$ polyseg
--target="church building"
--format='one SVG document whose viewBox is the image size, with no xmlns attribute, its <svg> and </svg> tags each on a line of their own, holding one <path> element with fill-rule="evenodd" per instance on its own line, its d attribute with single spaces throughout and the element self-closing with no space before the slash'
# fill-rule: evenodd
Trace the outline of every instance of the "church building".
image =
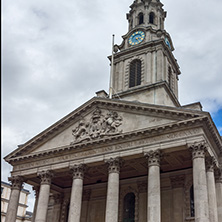
<svg viewBox="0 0 222 222">
<path fill-rule="evenodd" d="M 182 106 L 178 100 L 178 83 L 180 72 L 179 66 L 173 54 L 174 48 L 170 34 L 164 29 L 164 23 L 167 15 L 160 0 L 135 0 L 130 6 L 130 10 L 127 14 L 128 25 L 128 31 L 123 37 L 122 44 L 113 46 L 113 54 L 109 57 L 111 64 L 110 92 L 98 91 L 94 97 L 54 124 L 22 145 L 6 156 L 5 160 L 13 166 L 10 178 L 12 189 L 6 218 L 6 222 L 16 222 L 16 216 L 19 200 L 20 191 L 24 182 L 31 185 L 35 191 L 36 198 L 32 222 L 222 222 L 222 139 L 209 113 L 202 110 L 201 103 L 195 103 Z"/>
</svg>

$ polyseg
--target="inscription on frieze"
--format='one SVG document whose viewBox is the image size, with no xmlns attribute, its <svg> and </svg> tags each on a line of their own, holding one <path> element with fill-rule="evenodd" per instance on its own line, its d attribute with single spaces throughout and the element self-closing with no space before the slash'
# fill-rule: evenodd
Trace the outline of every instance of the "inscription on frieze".
<svg viewBox="0 0 222 222">
<path fill-rule="evenodd" d="M 104 147 L 99 147 L 95 149 L 93 149 L 82 151 L 79 150 L 78 152 L 72 153 L 66 155 L 62 155 L 57 157 L 53 157 L 46 160 L 42 160 L 34 161 L 31 163 L 25 163 L 20 165 L 14 166 L 13 170 L 15 171 L 33 168 L 54 164 L 65 162 L 66 162 L 80 158 L 85 158 L 103 154 L 111 152 L 127 150 L 132 148 L 149 144 L 153 144 L 174 139 L 178 139 L 194 135 L 199 133 L 202 131 L 199 129 L 192 129 L 194 130 L 180 131 L 182 132 L 171 133 L 164 135 L 147 138 L 142 139 L 133 141 L 128 141 L 120 144 L 112 145 Z"/>
<path fill-rule="evenodd" d="M 104 114 L 97 106 L 90 119 L 90 121 L 82 120 L 78 123 L 77 127 L 72 130 L 72 134 L 74 137 L 74 141 L 70 143 L 72 145 L 80 142 L 87 141 L 100 138 L 105 136 L 116 135 L 117 135 L 122 132 L 119 128 L 119 127 L 122 123 L 122 118 L 118 113 L 114 111 L 110 111 Z"/>
</svg>

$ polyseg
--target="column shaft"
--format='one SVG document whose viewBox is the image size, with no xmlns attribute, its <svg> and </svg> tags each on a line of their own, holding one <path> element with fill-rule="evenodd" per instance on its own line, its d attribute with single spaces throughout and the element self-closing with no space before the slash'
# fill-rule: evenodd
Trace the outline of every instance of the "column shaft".
<svg viewBox="0 0 222 222">
<path fill-rule="evenodd" d="M 207 161 L 207 178 L 208 194 L 209 212 L 209 216 L 210 222 L 218 222 L 217 207 L 216 192 L 215 181 L 214 172 L 214 168 L 215 164 L 214 159 L 210 158 Z"/>
<path fill-rule="evenodd" d="M 21 177 L 11 177 L 8 179 L 12 182 L 11 191 L 9 202 L 7 210 L 6 218 L 5 222 L 16 222 L 16 220 L 18 208 L 20 193 L 21 187 L 22 189 L 22 184 L 23 182 Z"/>
<path fill-rule="evenodd" d="M 148 178 L 148 222 L 160 222 L 161 220 L 160 215 L 161 217 L 160 208 L 160 202 L 161 204 L 160 197 L 160 180 L 159 171 L 159 167 L 155 166 L 151 166 L 149 169 Z"/>
<path fill-rule="evenodd" d="M 194 195 L 195 215 L 195 222 L 209 222 L 209 214 L 208 199 L 208 195 L 207 182 L 206 175 L 205 156 L 206 148 L 204 143 L 194 143 L 190 148 L 192 152 L 193 158 L 193 175 Z"/>
<path fill-rule="evenodd" d="M 161 222 L 161 204 L 160 185 L 160 151 L 158 150 L 156 151 L 151 151 L 145 154 L 145 155 L 148 159 L 148 198 L 147 221 L 150 222 Z"/>
<path fill-rule="evenodd" d="M 106 222 L 117 222 L 118 220 L 118 213 L 119 195 L 119 174 L 117 173 L 110 173 L 108 177 L 108 184 L 107 195 L 106 212 Z"/>
<path fill-rule="evenodd" d="M 36 211 L 37 209 L 38 201 L 39 191 L 39 187 L 33 187 L 33 189 L 35 192 L 35 201 L 32 217 L 32 221 L 30 222 L 35 222 Z"/>
<path fill-rule="evenodd" d="M 38 175 L 41 179 L 41 184 L 40 188 L 38 201 L 36 213 L 35 222 L 46 222 L 46 219 L 48 207 L 49 198 L 50 190 L 51 179 L 53 175 L 52 172 L 48 171 L 45 171 L 38 173 Z"/>
<path fill-rule="evenodd" d="M 218 220 L 218 222 L 221 222 L 222 220 L 222 174 L 221 169 L 216 176 L 216 188 L 217 204 Z"/>
<path fill-rule="evenodd" d="M 82 199 L 83 187 L 83 180 L 85 168 L 85 165 L 81 164 L 79 165 L 74 165 L 71 169 L 73 172 L 73 181 L 71 194 L 71 198 L 69 212 L 68 222 L 80 222 L 81 214 Z"/>
<path fill-rule="evenodd" d="M 108 183 L 107 194 L 106 211 L 105 222 L 118 222 L 118 217 L 119 199 L 119 176 L 121 161 L 119 158 L 115 158 L 115 159 L 112 158 L 106 162 L 109 164 L 109 168 Z"/>
</svg>

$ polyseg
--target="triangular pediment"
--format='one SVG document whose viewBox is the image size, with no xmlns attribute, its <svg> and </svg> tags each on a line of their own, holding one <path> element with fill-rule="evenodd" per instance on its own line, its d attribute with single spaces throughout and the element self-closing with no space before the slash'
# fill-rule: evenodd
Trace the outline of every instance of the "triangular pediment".
<svg viewBox="0 0 222 222">
<path fill-rule="evenodd" d="M 106 99 L 95 97 L 84 104 L 60 120 L 13 152 L 6 157 L 5 156 L 6 161 L 21 156 L 25 156 L 36 153 L 46 152 L 63 147 L 74 146 L 83 143 L 92 143 L 95 141 L 98 143 L 104 139 L 134 133 L 149 129 L 162 128 L 180 123 L 192 119 L 198 118 L 204 114 L 195 110 L 188 110 L 181 108 L 167 107 L 126 101 Z"/>
</svg>

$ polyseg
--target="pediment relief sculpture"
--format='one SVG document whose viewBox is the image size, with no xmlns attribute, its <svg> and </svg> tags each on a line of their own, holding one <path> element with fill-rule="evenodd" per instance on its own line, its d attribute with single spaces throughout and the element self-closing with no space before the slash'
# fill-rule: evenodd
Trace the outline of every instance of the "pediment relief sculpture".
<svg viewBox="0 0 222 222">
<path fill-rule="evenodd" d="M 84 119 L 79 122 L 77 126 L 77 127 L 72 130 L 72 134 L 74 137 L 74 141 L 70 143 L 73 144 L 81 142 L 86 140 L 87 141 L 101 138 L 105 136 L 116 135 L 120 134 L 123 131 L 119 129 L 119 127 L 122 123 L 122 118 L 117 112 L 113 111 L 108 111 L 107 113 L 103 113 L 102 110 L 97 107 L 93 113 L 89 121 L 84 120 Z"/>
</svg>

